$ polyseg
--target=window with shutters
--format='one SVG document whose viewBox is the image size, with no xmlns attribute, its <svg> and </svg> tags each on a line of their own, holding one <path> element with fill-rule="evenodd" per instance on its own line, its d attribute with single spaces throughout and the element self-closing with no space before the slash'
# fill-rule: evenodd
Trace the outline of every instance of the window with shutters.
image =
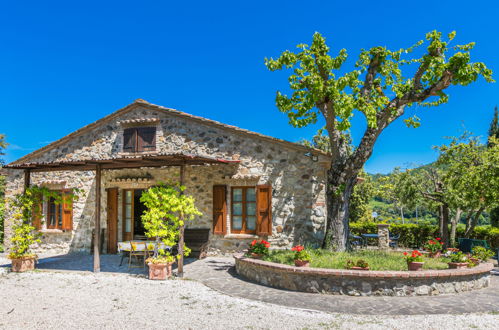
<svg viewBox="0 0 499 330">
<path fill-rule="evenodd" d="M 57 195 L 62 197 L 62 203 L 60 198 L 50 197 L 45 200 L 46 207 L 44 211 L 42 205 L 34 209 L 33 220 L 33 224 L 37 230 L 42 229 L 41 218 L 45 218 L 45 223 L 46 229 L 72 230 L 73 226 L 72 219 L 73 215 L 72 208 L 72 202 L 67 200 L 69 199 L 69 190 L 57 190 L 59 191 L 54 191 Z"/>
<path fill-rule="evenodd" d="M 231 194 L 231 233 L 237 233 L 254 234 L 256 233 L 257 219 L 256 208 L 257 210 L 256 195 L 256 187 L 252 186 L 253 187 L 232 187 Z"/>
<path fill-rule="evenodd" d="M 133 127 L 124 129 L 123 140 L 123 151 L 132 153 L 139 152 L 156 151 L 156 127 Z"/>
</svg>

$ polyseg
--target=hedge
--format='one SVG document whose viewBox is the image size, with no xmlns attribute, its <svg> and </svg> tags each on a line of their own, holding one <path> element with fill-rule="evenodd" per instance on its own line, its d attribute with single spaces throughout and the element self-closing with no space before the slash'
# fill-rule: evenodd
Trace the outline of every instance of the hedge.
<svg viewBox="0 0 499 330">
<path fill-rule="evenodd" d="M 438 236 L 438 226 L 434 225 L 401 224 L 400 224 L 390 224 L 389 230 L 391 234 L 396 235 L 400 234 L 399 244 L 404 247 L 417 248 L 422 246 L 424 242 L 431 238 Z M 477 226 L 474 230 L 470 238 L 477 239 L 486 240 L 492 248 L 499 248 L 499 228 L 488 226 Z M 377 223 L 359 222 L 357 223 L 350 223 L 350 229 L 352 234 L 357 235 L 372 233 L 377 233 Z M 464 236 L 465 226 L 461 224 L 457 227 L 456 239 Z"/>
</svg>

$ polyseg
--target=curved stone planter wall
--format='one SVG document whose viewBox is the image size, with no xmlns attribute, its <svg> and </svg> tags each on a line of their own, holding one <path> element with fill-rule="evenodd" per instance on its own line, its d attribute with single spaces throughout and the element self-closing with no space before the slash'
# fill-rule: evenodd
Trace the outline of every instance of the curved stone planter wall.
<svg viewBox="0 0 499 330">
<path fill-rule="evenodd" d="M 414 272 L 404 271 L 361 271 L 314 268 L 302 268 L 248 258 L 240 255 L 234 256 L 237 273 L 246 278 L 261 284 L 283 289 L 306 292 L 349 295 L 356 296 L 400 296 L 433 295 L 456 293 L 483 288 L 488 286 L 490 282 L 490 272 L 493 268 L 492 263 L 481 264 L 473 268 L 466 269 L 430 270 Z"/>
</svg>

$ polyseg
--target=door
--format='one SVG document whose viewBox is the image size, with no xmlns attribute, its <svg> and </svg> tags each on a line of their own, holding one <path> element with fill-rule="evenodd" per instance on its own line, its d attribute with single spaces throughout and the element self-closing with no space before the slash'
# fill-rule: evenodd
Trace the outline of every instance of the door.
<svg viewBox="0 0 499 330">
<path fill-rule="evenodd" d="M 118 229 L 118 188 L 108 188 L 107 191 L 107 230 L 108 234 L 107 241 L 107 253 L 112 254 L 117 254 Z"/>
</svg>

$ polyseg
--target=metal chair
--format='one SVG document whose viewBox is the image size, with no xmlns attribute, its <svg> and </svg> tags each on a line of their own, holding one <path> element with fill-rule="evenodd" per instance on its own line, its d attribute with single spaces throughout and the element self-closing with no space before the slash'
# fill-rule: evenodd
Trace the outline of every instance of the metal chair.
<svg viewBox="0 0 499 330">
<path fill-rule="evenodd" d="M 144 242 L 136 242 L 132 241 L 131 244 L 131 248 L 129 258 L 129 268 L 141 268 L 146 266 L 145 261 L 147 257 L 148 253 L 146 243 Z M 143 258 L 143 266 L 132 266 L 132 259 L 135 257 L 136 261 L 140 261 L 140 258 Z"/>
<path fill-rule="evenodd" d="M 398 243 L 400 236 L 400 234 L 396 235 L 390 235 L 389 238 L 389 247 L 393 248 L 397 248 L 398 247 Z"/>
</svg>

